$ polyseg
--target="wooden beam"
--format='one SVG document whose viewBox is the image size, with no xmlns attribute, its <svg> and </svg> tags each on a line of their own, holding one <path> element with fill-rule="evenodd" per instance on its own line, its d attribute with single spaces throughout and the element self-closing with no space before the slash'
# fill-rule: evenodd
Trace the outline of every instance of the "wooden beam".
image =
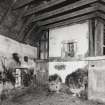
<svg viewBox="0 0 105 105">
<path fill-rule="evenodd" d="M 33 1 L 35 0 L 16 0 L 18 1 L 14 4 L 13 9 L 17 9 L 26 5 L 32 2 Z"/>
<path fill-rule="evenodd" d="M 30 30 L 28 33 L 23 39 L 24 41 L 26 39 L 27 40 L 31 34 L 34 29 L 38 26 L 38 23 L 36 23 Z M 37 29 L 35 33 L 36 36 L 33 36 L 35 37 L 39 37 L 36 35 L 39 35 L 40 32 L 44 30 L 45 30 L 47 29 L 43 26 L 44 27 L 39 27 L 38 31 Z M 32 37 L 32 38 L 33 38 L 33 37 Z"/>
<path fill-rule="evenodd" d="M 95 56 L 95 44 L 94 40 L 95 36 L 95 18 L 91 18 L 93 19 L 89 19 L 89 42 L 88 40 L 89 44 L 88 43 L 89 46 L 89 56 Z"/>
<path fill-rule="evenodd" d="M 97 16 L 105 20 L 105 14 L 100 12 L 98 12 Z"/>
<path fill-rule="evenodd" d="M 77 23 L 78 22 L 87 20 L 91 18 L 97 17 L 97 12 L 93 13 L 92 13 L 82 16 L 71 19 L 70 19 L 60 22 L 48 25 L 44 26 L 47 28 L 45 29 L 50 29 L 58 27 L 67 26 L 71 24 Z"/>
<path fill-rule="evenodd" d="M 37 24 L 35 24 L 30 30 L 27 34 L 26 36 L 25 34 L 25 38 L 24 36 L 23 41 L 26 39 L 28 39 L 33 30 L 36 28 Z"/>
<path fill-rule="evenodd" d="M 103 11 L 104 13 L 105 11 L 105 5 L 102 4 L 98 4 L 99 8 L 99 10 Z"/>
<path fill-rule="evenodd" d="M 103 41 L 104 27 L 104 23 L 102 23 L 99 19 L 98 21 L 98 17 L 95 21 L 95 25 L 96 23 L 95 28 L 95 56 L 102 56 L 103 54 Z"/>
<path fill-rule="evenodd" d="M 57 14 L 58 14 L 69 11 L 82 6 L 96 2 L 98 0 L 81 0 L 75 3 L 71 4 L 70 4 L 60 8 L 46 13 L 36 16 L 33 17 L 32 22 L 33 22 L 43 19 L 53 16 Z M 26 16 L 27 16 L 27 14 L 23 15 Z"/>
<path fill-rule="evenodd" d="M 48 8 L 59 4 L 65 2 L 67 0 L 52 0 L 50 1 L 46 4 L 40 4 L 39 6 L 32 8 L 27 11 L 25 15 L 29 15 L 40 11 Z"/>
<path fill-rule="evenodd" d="M 101 1 L 105 3 L 105 0 L 99 0 Z"/>
<path fill-rule="evenodd" d="M 36 35 L 36 40 L 40 38 L 41 36 L 39 33 L 46 30 L 47 29 L 43 26 L 41 27 L 40 27 L 36 34 L 37 36 Z M 34 37 L 35 37 L 35 36 L 34 35 Z"/>
<path fill-rule="evenodd" d="M 24 35 L 24 31 L 26 28 L 30 23 L 33 16 L 31 16 L 23 26 L 21 30 L 18 35 L 18 39 L 21 39 L 19 40 L 23 41 Z"/>
<path fill-rule="evenodd" d="M 97 10 L 97 6 L 93 6 L 95 7 L 90 7 L 80 10 L 79 10 L 75 12 L 74 12 L 61 16 L 50 19 L 40 22 L 39 26 L 40 25 L 41 26 L 53 23 L 59 21 L 61 21 L 67 19 L 72 18 L 76 16 L 82 15 L 93 12 Z"/>
</svg>

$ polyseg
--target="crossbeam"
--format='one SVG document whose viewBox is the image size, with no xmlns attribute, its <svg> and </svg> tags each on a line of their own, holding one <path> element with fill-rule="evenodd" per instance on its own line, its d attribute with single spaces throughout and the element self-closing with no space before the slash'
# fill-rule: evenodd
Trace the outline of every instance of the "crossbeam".
<svg viewBox="0 0 105 105">
<path fill-rule="evenodd" d="M 93 13 L 92 13 L 82 16 L 71 19 L 66 20 L 61 22 L 53 23 L 55 24 L 46 25 L 46 29 L 50 29 L 54 28 L 59 27 L 67 26 L 71 24 L 78 23 L 78 22 L 87 20 L 91 18 L 97 17 L 97 12 Z"/>
<path fill-rule="evenodd" d="M 26 5 L 27 5 L 33 1 L 35 0 L 17 0 L 17 1 L 14 5 L 13 9 L 17 9 Z"/>
<path fill-rule="evenodd" d="M 61 13 L 69 11 L 82 6 L 96 2 L 98 0 L 81 0 L 75 3 L 71 4 L 70 4 L 66 6 L 60 8 L 46 13 L 36 16 L 33 17 L 32 22 L 33 22 L 43 19 L 48 18 Z M 28 16 L 26 14 L 23 16 Z"/>
<path fill-rule="evenodd" d="M 32 8 L 27 11 L 25 15 L 31 15 L 32 14 L 40 11 L 48 8 L 59 4 L 65 2 L 67 0 L 52 0 L 50 1 L 46 4 L 40 4 L 39 6 Z"/>
<path fill-rule="evenodd" d="M 75 12 L 70 13 L 65 15 L 53 18 L 40 22 L 40 26 L 41 26 L 53 23 L 59 21 L 60 21 L 71 18 L 81 15 L 82 15 L 96 11 L 97 11 L 98 7 L 97 9 L 97 6 L 92 6 L 94 7 L 90 7 L 80 10 L 79 10 Z"/>
</svg>

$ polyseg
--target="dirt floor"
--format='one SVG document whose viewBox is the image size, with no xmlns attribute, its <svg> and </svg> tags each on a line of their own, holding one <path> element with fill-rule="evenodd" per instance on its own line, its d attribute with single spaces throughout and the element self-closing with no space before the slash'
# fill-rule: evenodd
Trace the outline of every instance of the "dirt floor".
<svg viewBox="0 0 105 105">
<path fill-rule="evenodd" d="M 12 100 L 7 100 L 3 101 L 0 105 L 105 105 L 105 104 L 95 102 L 83 100 L 73 96 L 72 95 L 61 92 L 62 93 L 49 93 L 45 91 L 47 90 L 38 89 L 34 88 L 36 89 L 31 89 L 28 91 L 27 92 L 27 93 L 20 95 L 22 96 L 17 96 L 11 99 Z"/>
</svg>

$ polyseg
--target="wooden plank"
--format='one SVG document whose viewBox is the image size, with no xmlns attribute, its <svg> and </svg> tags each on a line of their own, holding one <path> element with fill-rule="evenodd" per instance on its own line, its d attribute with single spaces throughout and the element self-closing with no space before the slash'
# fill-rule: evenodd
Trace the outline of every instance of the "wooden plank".
<svg viewBox="0 0 105 105">
<path fill-rule="evenodd" d="M 35 0 L 16 0 L 18 1 L 14 4 L 13 9 L 17 9 L 26 5 L 32 2 L 33 1 Z"/>
<path fill-rule="evenodd" d="M 62 3 L 66 1 L 67 0 L 52 0 L 50 1 L 46 4 L 40 4 L 39 6 L 29 9 L 25 15 L 29 15 L 40 11 L 48 8 L 56 5 Z"/>
<path fill-rule="evenodd" d="M 44 26 L 47 27 L 45 28 L 52 29 L 53 28 L 66 26 L 72 24 L 77 23 L 81 21 L 84 21 L 97 16 L 97 13 L 93 13 L 86 15 L 75 18 L 66 20 L 61 22 L 56 23 Z"/>
<path fill-rule="evenodd" d="M 40 22 L 39 26 L 40 24 L 40 26 L 49 24 L 59 21 L 63 21 L 61 20 L 72 18 L 76 16 L 83 15 L 87 13 L 93 12 L 97 10 L 97 6 L 93 6 L 95 7 L 89 7 L 82 10 L 77 10 L 79 11 L 74 12 L 61 16 L 50 19 Z"/>
<path fill-rule="evenodd" d="M 89 4 L 96 2 L 98 0 L 81 0 L 75 3 L 71 4 L 70 4 L 61 8 L 48 12 L 37 16 L 34 16 L 33 20 L 32 18 L 32 22 L 33 22 L 43 19 L 53 16 L 57 14 L 63 13 L 64 12 L 69 11 L 76 8 Z M 27 16 L 27 14 L 23 15 L 26 16 Z"/>
</svg>

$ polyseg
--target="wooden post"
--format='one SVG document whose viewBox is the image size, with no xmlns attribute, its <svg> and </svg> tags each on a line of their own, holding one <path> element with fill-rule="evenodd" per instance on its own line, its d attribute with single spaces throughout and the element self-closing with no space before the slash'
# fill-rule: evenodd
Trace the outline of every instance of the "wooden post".
<svg viewBox="0 0 105 105">
<path fill-rule="evenodd" d="M 94 56 L 95 54 L 95 40 L 94 42 L 95 34 L 95 19 L 93 18 L 94 19 L 90 19 L 89 22 L 89 56 Z"/>
<path fill-rule="evenodd" d="M 102 56 L 103 54 L 103 41 L 104 27 L 104 23 L 103 23 L 98 19 L 96 19 L 95 22 L 95 56 Z"/>
</svg>

